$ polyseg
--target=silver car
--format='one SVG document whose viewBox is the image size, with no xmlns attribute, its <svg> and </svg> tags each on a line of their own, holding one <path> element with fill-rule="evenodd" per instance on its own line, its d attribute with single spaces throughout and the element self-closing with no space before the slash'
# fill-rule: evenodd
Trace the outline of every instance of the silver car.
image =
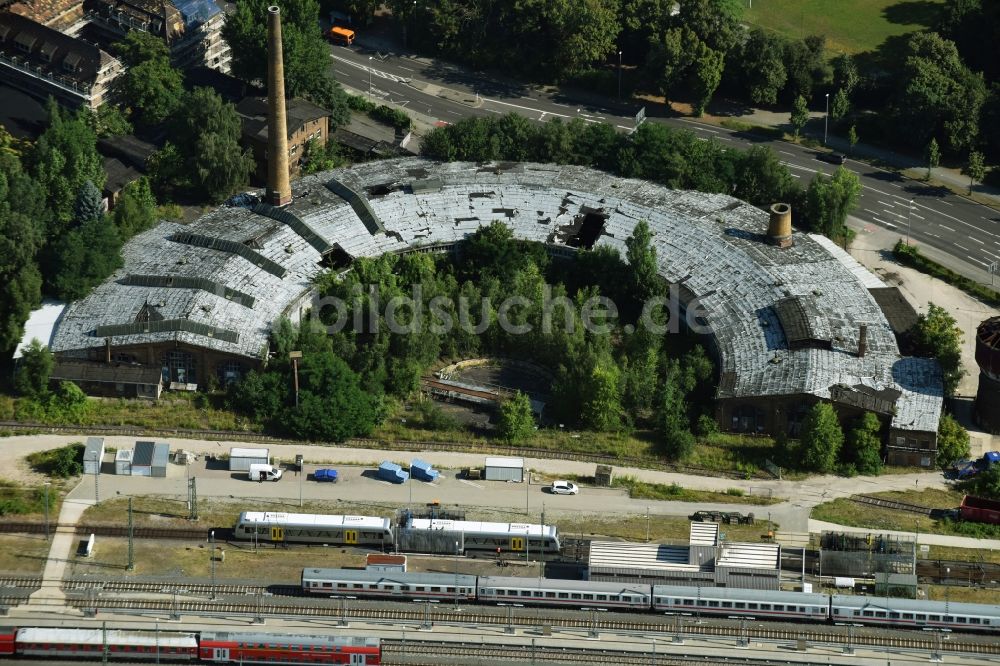
<svg viewBox="0 0 1000 666">
<path fill-rule="evenodd" d="M 574 483 L 564 480 L 558 480 L 553 482 L 550 488 L 550 492 L 553 494 L 568 495 L 575 495 L 579 493 L 579 487 Z"/>
</svg>

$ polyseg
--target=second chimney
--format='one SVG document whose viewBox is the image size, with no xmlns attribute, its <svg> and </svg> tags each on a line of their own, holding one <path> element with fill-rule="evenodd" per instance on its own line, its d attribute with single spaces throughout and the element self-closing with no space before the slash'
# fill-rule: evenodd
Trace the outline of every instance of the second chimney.
<svg viewBox="0 0 1000 666">
<path fill-rule="evenodd" d="M 860 324 L 859 330 L 858 349 L 858 358 L 864 358 L 867 350 L 867 324 Z"/>
<path fill-rule="evenodd" d="M 770 216 L 767 234 L 767 242 L 782 248 L 790 247 L 793 243 L 792 237 L 791 206 L 786 203 L 776 203 L 771 205 L 770 210 Z"/>
<path fill-rule="evenodd" d="M 275 206 L 284 206 L 291 202 L 289 175 L 285 95 L 284 90 L 282 44 L 279 6 L 270 6 L 268 10 L 268 53 L 267 76 L 268 93 L 267 202 Z"/>
</svg>

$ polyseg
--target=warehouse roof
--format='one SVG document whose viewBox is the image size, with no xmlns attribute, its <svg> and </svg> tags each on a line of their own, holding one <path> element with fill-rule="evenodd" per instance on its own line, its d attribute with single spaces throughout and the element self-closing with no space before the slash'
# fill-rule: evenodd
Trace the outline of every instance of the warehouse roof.
<svg viewBox="0 0 1000 666">
<path fill-rule="evenodd" d="M 649 182 L 618 178 L 584 167 L 544 164 L 507 164 L 439 163 L 413 158 L 371 162 L 303 178 L 295 183 L 293 204 L 277 211 L 269 207 L 217 209 L 182 230 L 243 244 L 260 235 L 258 253 L 289 271 L 281 278 L 234 252 L 167 241 L 181 226 L 166 224 L 136 237 L 125 247 L 125 267 L 90 296 L 70 306 L 53 340 L 53 351 L 84 349 L 103 343 L 95 334 L 98 325 L 130 323 L 148 302 L 167 320 L 185 319 L 215 327 L 223 336 L 180 326 L 130 333 L 114 340 L 115 345 L 173 340 L 256 358 L 265 346 L 269 324 L 306 292 L 324 254 L 354 257 L 448 248 L 496 219 L 510 226 L 517 238 L 541 242 L 567 253 L 584 218 L 595 213 L 604 221 L 593 242 L 625 252 L 625 241 L 640 220 L 649 222 L 663 277 L 700 305 L 699 323 L 707 324 L 720 361 L 720 399 L 806 394 L 830 400 L 832 386 L 899 390 L 892 427 L 905 430 L 936 431 L 942 400 L 940 372 L 933 360 L 901 358 L 893 332 L 869 289 L 885 285 L 825 238 L 796 233 L 794 246 L 783 250 L 763 242 L 769 217 L 764 211 L 726 195 L 673 190 Z M 165 275 L 201 276 L 256 298 L 253 308 L 199 289 L 122 285 L 125 274 Z M 776 306 L 786 298 L 799 299 L 809 320 L 806 334 L 822 336 L 823 344 L 795 348 L 786 336 Z M 860 325 L 867 326 L 867 353 L 858 354 Z"/>
</svg>

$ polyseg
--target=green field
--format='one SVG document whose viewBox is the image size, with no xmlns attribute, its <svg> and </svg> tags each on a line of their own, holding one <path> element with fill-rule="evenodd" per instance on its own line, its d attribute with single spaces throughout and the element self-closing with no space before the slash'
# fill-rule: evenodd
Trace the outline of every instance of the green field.
<svg viewBox="0 0 1000 666">
<path fill-rule="evenodd" d="M 745 21 L 793 37 L 801 38 L 811 34 L 821 34 L 827 36 L 827 48 L 832 53 L 854 53 L 876 49 L 888 37 L 901 35 L 930 26 L 935 22 L 942 0 L 751 0 L 752 8 L 746 10 Z"/>
</svg>

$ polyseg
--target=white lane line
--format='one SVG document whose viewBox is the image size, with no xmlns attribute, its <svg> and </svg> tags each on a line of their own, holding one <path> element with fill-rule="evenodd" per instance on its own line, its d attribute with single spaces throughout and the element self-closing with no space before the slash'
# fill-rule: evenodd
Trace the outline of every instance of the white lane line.
<svg viewBox="0 0 1000 666">
<path fill-rule="evenodd" d="M 891 223 L 886 222 L 877 217 L 873 215 L 873 219 L 880 224 L 892 226 Z"/>
<path fill-rule="evenodd" d="M 463 483 L 477 488 L 482 489 L 485 487 L 481 485 L 464 479 L 458 479 L 459 481 Z"/>
<path fill-rule="evenodd" d="M 967 252 L 970 252 L 970 250 L 961 245 L 957 243 L 953 244 L 958 248 Z"/>
<path fill-rule="evenodd" d="M 985 262 L 981 261 L 969 255 L 968 259 L 988 268 L 989 266 L 990 265 Z"/>
<path fill-rule="evenodd" d="M 880 200 L 878 200 L 879 203 L 885 206 L 889 206 L 891 207 L 895 205 L 894 203 L 885 202 Z"/>
<path fill-rule="evenodd" d="M 980 245 L 984 245 L 986 244 L 982 241 L 974 237 L 968 235 L 968 239 L 975 242 L 979 243 Z"/>
<path fill-rule="evenodd" d="M 937 225 L 941 227 L 941 228 L 954 233 L 955 230 L 945 225 L 941 224 Z"/>
<path fill-rule="evenodd" d="M 718 134 L 721 133 L 717 130 L 706 127 L 702 124 L 691 120 L 682 118 L 681 121 L 695 126 L 695 128 L 700 130 Z"/>
<path fill-rule="evenodd" d="M 928 236 L 930 236 L 936 238 L 942 238 L 938 235 L 933 233 L 927 232 L 926 232 Z"/>
<path fill-rule="evenodd" d="M 815 169 L 811 169 L 807 167 L 797 165 L 787 162 L 780 162 L 790 168 L 795 169 L 806 171 L 813 173 L 815 173 L 818 171 Z"/>
<path fill-rule="evenodd" d="M 460 116 L 464 115 L 459 112 L 453 111 L 454 110 L 445 109 L 445 113 L 449 113 L 453 115 Z"/>
<path fill-rule="evenodd" d="M 886 196 L 895 198 L 904 201 L 908 201 L 908 198 L 897 195 L 879 190 L 875 188 L 865 185 L 863 185 L 864 188 Z"/>
<path fill-rule="evenodd" d="M 487 102 L 511 107 L 535 113 L 542 113 L 542 110 L 525 106 L 503 101 L 491 99 L 482 96 L 483 103 Z M 547 114 L 566 118 L 572 117 L 570 115 L 548 111 Z M 565 106 L 564 104 L 559 106 Z"/>
<path fill-rule="evenodd" d="M 865 208 L 864 211 L 870 214 L 875 215 L 877 214 L 877 212 L 870 209 Z"/>
<path fill-rule="evenodd" d="M 965 221 L 953 216 L 934 209 L 919 203 L 914 202 L 915 205 L 937 214 L 948 218 L 960 223 L 973 229 L 979 229 Z M 996 237 L 998 235 L 983 231 L 987 235 Z"/>
<path fill-rule="evenodd" d="M 486 111 L 494 113 L 499 115 L 503 115 L 503 112 L 499 110 L 493 109 L 485 109 Z"/>
<path fill-rule="evenodd" d="M 788 174 L 795 178 L 799 178 L 803 177 L 799 174 L 792 173 Z"/>
<path fill-rule="evenodd" d="M 402 65 L 398 65 L 398 67 L 407 71 L 413 72 L 417 71 L 413 69 Z"/>
<path fill-rule="evenodd" d="M 779 149 L 777 152 L 794 157 L 795 155 L 792 153 L 788 151 L 782 150 Z"/>
<path fill-rule="evenodd" d="M 911 213 L 912 216 L 916 218 L 921 220 L 925 220 L 926 218 L 923 217 L 916 213 Z"/>
<path fill-rule="evenodd" d="M 335 73 L 340 74 L 338 75 L 343 76 L 345 77 L 349 76 L 347 73 L 340 70 L 334 69 Z"/>
<path fill-rule="evenodd" d="M 552 102 L 552 104 L 558 106 L 566 108 L 571 108 L 570 105 L 564 104 L 562 103 Z"/>
<path fill-rule="evenodd" d="M 949 206 L 953 206 L 954 205 L 942 199 L 938 202 Z"/>
<path fill-rule="evenodd" d="M 721 135 L 717 138 L 719 138 L 723 140 L 733 141 L 734 140 L 730 137 L 725 135 Z"/>
<path fill-rule="evenodd" d="M 897 217 L 901 219 L 906 219 L 906 216 L 889 210 L 883 210 L 883 212 Z"/>
</svg>

